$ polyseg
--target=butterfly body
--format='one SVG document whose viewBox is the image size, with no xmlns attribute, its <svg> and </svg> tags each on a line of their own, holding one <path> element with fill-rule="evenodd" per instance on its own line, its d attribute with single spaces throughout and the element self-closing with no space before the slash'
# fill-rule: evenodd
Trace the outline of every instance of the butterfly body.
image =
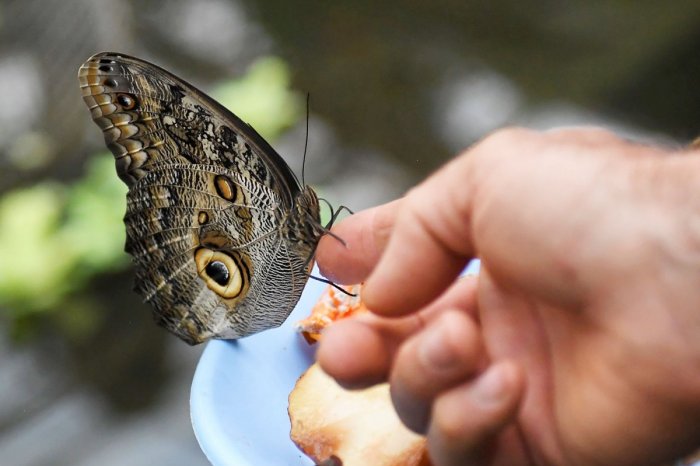
<svg viewBox="0 0 700 466">
<path fill-rule="evenodd" d="M 320 222 L 318 199 L 311 187 L 302 187 L 283 159 L 249 126 L 219 104 L 190 85 L 155 65 L 122 54 L 102 53 L 89 58 L 80 68 L 79 75 L 83 97 L 115 158 L 117 173 L 128 186 L 125 221 L 127 236 L 125 250 L 132 255 L 136 266 L 135 290 L 153 305 L 156 321 L 191 345 L 212 338 L 240 338 L 281 324 L 296 304 L 308 278 L 316 245 L 325 231 Z"/>
</svg>

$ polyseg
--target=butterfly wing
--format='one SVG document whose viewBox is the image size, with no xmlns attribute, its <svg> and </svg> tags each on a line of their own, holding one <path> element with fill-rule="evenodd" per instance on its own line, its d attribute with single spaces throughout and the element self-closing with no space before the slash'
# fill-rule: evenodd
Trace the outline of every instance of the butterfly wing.
<svg viewBox="0 0 700 466">
<path fill-rule="evenodd" d="M 302 189 L 286 163 L 252 128 L 199 90 L 155 65 L 122 54 L 102 53 L 89 58 L 80 68 L 79 76 L 83 97 L 115 158 L 118 176 L 129 186 L 125 219 L 127 233 L 126 250 L 133 256 L 136 267 L 136 290 L 153 304 L 156 321 L 192 345 L 210 338 L 237 338 L 282 324 L 297 301 L 307 279 L 308 265 L 319 235 L 309 235 L 303 225 L 306 218 L 318 223 L 318 204 L 311 188 Z M 301 235 L 303 240 L 289 240 Z"/>
<path fill-rule="evenodd" d="M 106 143 L 117 159 L 118 174 L 129 186 L 145 174 L 149 167 L 160 163 L 171 164 L 179 161 L 202 164 L 217 164 L 248 175 L 265 185 L 279 190 L 288 205 L 300 191 L 299 182 L 280 155 L 249 125 L 198 89 L 161 68 L 140 59 L 121 54 L 103 52 L 93 56 L 82 65 L 79 74 L 84 101 L 90 107 L 94 121 L 103 129 Z"/>
</svg>

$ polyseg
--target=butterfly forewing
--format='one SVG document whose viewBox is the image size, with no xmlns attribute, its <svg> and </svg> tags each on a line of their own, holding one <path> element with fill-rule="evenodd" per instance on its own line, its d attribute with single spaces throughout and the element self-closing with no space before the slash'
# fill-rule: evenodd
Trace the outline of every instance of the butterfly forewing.
<svg viewBox="0 0 700 466">
<path fill-rule="evenodd" d="M 306 282 L 315 247 L 323 231 L 319 223 L 318 202 L 312 189 L 301 187 L 286 163 L 252 128 L 199 90 L 155 65 L 122 54 L 102 53 L 89 58 L 79 69 L 79 78 L 83 97 L 115 158 L 117 173 L 129 187 L 125 220 L 127 234 L 126 249 L 133 257 L 136 265 L 136 290 L 152 305 L 158 322 L 192 345 L 210 338 L 238 338 L 281 324 L 295 305 Z"/>
</svg>

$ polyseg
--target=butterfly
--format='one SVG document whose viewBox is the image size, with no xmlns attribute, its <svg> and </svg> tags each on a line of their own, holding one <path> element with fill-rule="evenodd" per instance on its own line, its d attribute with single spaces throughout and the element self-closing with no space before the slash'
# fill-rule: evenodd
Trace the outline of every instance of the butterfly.
<svg viewBox="0 0 700 466">
<path fill-rule="evenodd" d="M 280 325 L 294 308 L 310 275 L 316 245 L 328 229 L 320 224 L 319 199 L 311 187 L 302 185 L 282 158 L 255 130 L 221 105 L 191 85 L 154 64 L 119 53 L 102 52 L 92 56 L 80 67 L 78 75 L 83 98 L 96 124 L 102 129 L 106 145 L 114 155 L 117 174 L 128 186 L 125 217 L 126 237 L 125 250 L 132 256 L 136 271 L 135 290 L 152 305 L 155 321 L 191 345 L 213 338 L 240 338 Z"/>
</svg>

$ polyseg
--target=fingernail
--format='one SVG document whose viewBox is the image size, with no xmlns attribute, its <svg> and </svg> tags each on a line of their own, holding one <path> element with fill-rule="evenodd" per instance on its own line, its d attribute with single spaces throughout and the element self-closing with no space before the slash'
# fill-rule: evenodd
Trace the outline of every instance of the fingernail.
<svg viewBox="0 0 700 466">
<path fill-rule="evenodd" d="M 454 365 L 455 361 L 455 356 L 447 339 L 446 332 L 449 331 L 448 324 L 443 318 L 427 329 L 421 339 L 418 350 L 418 356 L 424 365 L 434 367 L 440 369 L 448 368 Z"/>
<path fill-rule="evenodd" d="M 487 370 L 484 374 L 479 377 L 475 383 L 472 391 L 475 401 L 483 405 L 487 405 L 500 404 L 508 397 L 506 368 L 502 364 L 493 366 Z"/>
</svg>

